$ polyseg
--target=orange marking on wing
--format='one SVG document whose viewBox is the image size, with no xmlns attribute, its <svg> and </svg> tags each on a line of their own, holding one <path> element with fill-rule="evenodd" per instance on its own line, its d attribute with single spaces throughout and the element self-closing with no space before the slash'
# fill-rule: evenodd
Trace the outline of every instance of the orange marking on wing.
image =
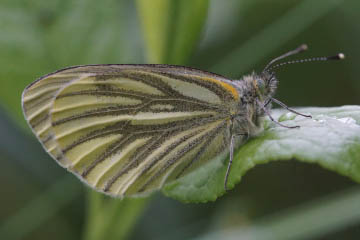
<svg viewBox="0 0 360 240">
<path fill-rule="evenodd" d="M 221 86 L 222 87 L 231 92 L 232 95 L 235 100 L 238 100 L 239 98 L 239 94 L 237 90 L 231 85 L 227 83 L 214 79 L 214 78 L 207 77 L 193 76 L 195 75 L 191 76 L 194 77 L 198 78 L 202 80 L 209 81 Z"/>
</svg>

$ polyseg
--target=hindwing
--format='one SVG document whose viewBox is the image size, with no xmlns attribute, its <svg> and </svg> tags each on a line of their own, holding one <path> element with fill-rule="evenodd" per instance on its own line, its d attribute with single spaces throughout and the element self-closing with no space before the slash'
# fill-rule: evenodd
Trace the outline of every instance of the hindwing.
<svg viewBox="0 0 360 240">
<path fill-rule="evenodd" d="M 166 65 L 90 65 L 69 68 L 44 76 L 27 87 L 24 91 L 22 101 L 24 114 L 30 126 L 46 150 L 59 164 L 75 174 L 93 188 L 115 196 L 136 195 L 158 189 L 165 183 L 180 177 L 222 153 L 229 150 L 231 104 L 238 100 L 238 93 L 228 80 L 218 75 L 190 68 Z"/>
</svg>

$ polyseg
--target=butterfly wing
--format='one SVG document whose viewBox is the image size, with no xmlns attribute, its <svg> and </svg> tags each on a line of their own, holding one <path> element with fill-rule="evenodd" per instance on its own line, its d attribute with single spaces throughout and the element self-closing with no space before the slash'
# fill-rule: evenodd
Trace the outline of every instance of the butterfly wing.
<svg viewBox="0 0 360 240">
<path fill-rule="evenodd" d="M 218 155 L 226 153 L 228 148 L 231 107 L 238 97 L 236 89 L 224 77 L 190 68 L 165 65 L 90 65 L 64 69 L 41 78 L 26 88 L 23 94 L 23 108 L 27 121 L 46 150 L 59 163 L 95 189 L 115 196 L 136 195 L 158 189 L 165 183 L 180 177 L 198 167 Z"/>
</svg>

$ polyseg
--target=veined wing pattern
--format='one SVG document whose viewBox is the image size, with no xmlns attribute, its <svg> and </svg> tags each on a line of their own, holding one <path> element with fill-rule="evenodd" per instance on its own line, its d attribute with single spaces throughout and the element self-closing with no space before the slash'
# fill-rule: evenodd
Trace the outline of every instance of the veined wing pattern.
<svg viewBox="0 0 360 240">
<path fill-rule="evenodd" d="M 230 135 L 230 106 L 238 97 L 236 90 L 221 76 L 190 68 L 165 65 L 89 65 L 69 68 L 44 76 L 27 87 L 23 94 L 23 108 L 27 121 L 46 150 L 59 164 L 75 174 L 93 188 L 115 196 L 136 195 L 158 189 L 165 183 L 180 177 L 198 167 L 218 155 L 228 151 Z"/>
</svg>

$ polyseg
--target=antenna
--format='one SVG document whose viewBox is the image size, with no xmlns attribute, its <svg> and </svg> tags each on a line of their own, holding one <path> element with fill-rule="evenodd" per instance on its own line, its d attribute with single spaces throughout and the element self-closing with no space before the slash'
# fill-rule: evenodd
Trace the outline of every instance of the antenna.
<svg viewBox="0 0 360 240">
<path fill-rule="evenodd" d="M 298 48 L 297 48 L 286 53 L 280 56 L 275 58 L 268 63 L 264 69 L 263 72 L 267 71 L 268 69 L 271 65 L 279 60 L 280 60 L 289 56 L 297 54 L 302 52 L 308 49 L 308 46 L 305 44 L 300 45 Z"/>
<path fill-rule="evenodd" d="M 286 62 L 283 62 L 275 65 L 267 69 L 268 70 L 270 71 L 274 69 L 282 66 L 285 65 L 297 63 L 311 62 L 316 61 L 320 61 L 337 60 L 341 60 L 345 58 L 345 55 L 342 53 L 338 53 L 337 55 L 325 57 L 317 57 L 305 59 L 295 60 L 290 61 Z"/>
</svg>

